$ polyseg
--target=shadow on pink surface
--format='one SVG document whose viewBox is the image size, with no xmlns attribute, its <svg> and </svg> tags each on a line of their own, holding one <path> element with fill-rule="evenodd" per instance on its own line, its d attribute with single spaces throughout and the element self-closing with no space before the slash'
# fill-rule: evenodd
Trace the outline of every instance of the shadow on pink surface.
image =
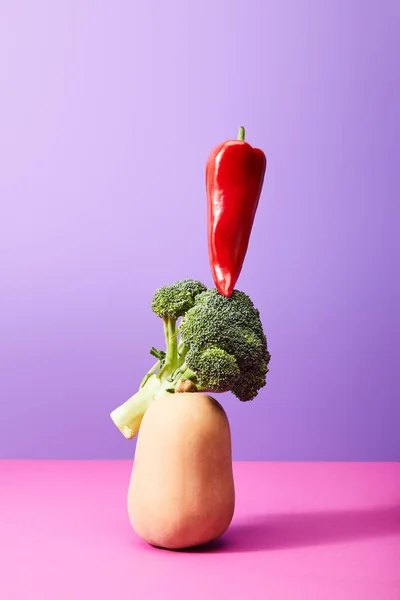
<svg viewBox="0 0 400 600">
<path fill-rule="evenodd" d="M 398 505 L 359 510 L 355 509 L 343 511 L 332 511 L 262 515 L 253 517 L 246 522 L 234 521 L 226 534 L 219 539 L 203 547 L 185 550 L 188 552 L 212 552 L 224 553 L 247 552 L 274 550 L 339 543 L 399 534 L 400 530 L 400 503 Z"/>
</svg>

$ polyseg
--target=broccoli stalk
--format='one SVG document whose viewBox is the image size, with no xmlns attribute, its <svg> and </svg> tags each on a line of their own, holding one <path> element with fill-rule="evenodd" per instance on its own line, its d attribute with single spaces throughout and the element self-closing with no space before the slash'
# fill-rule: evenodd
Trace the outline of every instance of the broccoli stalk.
<svg viewBox="0 0 400 600">
<path fill-rule="evenodd" d="M 152 399 L 162 392 L 161 382 L 159 378 L 152 373 L 146 380 L 145 384 L 132 396 L 120 406 L 113 411 L 110 416 L 116 425 L 127 439 L 132 439 L 138 432 L 143 416 L 147 409 Z"/>
<path fill-rule="evenodd" d="M 150 403 L 166 392 L 202 391 L 215 393 L 231 391 L 242 401 L 251 401 L 265 384 L 270 356 L 258 311 L 245 293 L 235 290 L 230 298 L 222 296 L 216 289 L 208 289 L 198 281 L 184 280 L 169 286 L 165 286 L 156 291 L 151 308 L 163 321 L 165 340 L 165 352 L 152 347 L 150 352 L 157 360 L 142 380 L 138 392 L 111 413 L 111 418 L 127 439 L 133 438 L 138 431 L 143 417 Z"/>
<path fill-rule="evenodd" d="M 167 392 L 174 393 L 178 384 L 184 380 L 191 380 L 196 387 L 190 387 L 191 391 L 204 391 L 203 387 L 198 384 L 196 374 L 188 368 L 185 359 L 188 349 L 182 343 L 178 346 L 177 339 L 177 327 L 173 319 L 165 319 L 164 325 L 166 348 L 165 353 L 160 351 L 160 358 L 144 377 L 138 391 L 123 404 L 113 411 L 110 415 L 116 425 L 127 439 L 133 438 L 138 431 L 144 414 L 150 403 L 159 396 Z"/>
<path fill-rule="evenodd" d="M 163 317 L 164 330 L 166 347 L 165 360 L 161 373 L 161 376 L 168 378 L 176 369 L 179 366 L 178 361 L 178 348 L 177 337 L 178 333 L 177 328 L 177 320 L 168 314 Z"/>
</svg>

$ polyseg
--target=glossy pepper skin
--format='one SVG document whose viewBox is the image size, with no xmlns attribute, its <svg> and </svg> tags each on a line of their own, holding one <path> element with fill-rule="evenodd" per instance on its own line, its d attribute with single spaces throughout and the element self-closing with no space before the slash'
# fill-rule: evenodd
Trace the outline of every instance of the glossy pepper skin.
<svg viewBox="0 0 400 600">
<path fill-rule="evenodd" d="M 244 140 L 244 128 L 240 126 L 238 140 L 228 140 L 214 148 L 209 155 L 206 166 L 207 216 L 208 224 L 208 248 L 211 270 L 215 285 L 219 292 L 227 297 L 231 296 L 244 262 L 264 180 L 267 161 L 263 151 L 253 147 Z"/>
</svg>

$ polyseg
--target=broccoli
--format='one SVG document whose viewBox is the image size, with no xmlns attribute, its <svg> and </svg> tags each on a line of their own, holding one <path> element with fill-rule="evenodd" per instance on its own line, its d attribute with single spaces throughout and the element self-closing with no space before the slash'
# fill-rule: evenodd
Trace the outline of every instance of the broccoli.
<svg viewBox="0 0 400 600">
<path fill-rule="evenodd" d="M 143 416 L 150 402 L 164 392 L 201 391 L 212 393 L 231 391 L 241 401 L 252 401 L 266 382 L 270 357 L 259 313 L 248 296 L 239 290 L 234 290 L 230 297 L 225 297 L 214 288 L 208 289 L 199 281 L 187 279 L 159 288 L 155 293 L 152 302 L 152 311 L 163 320 L 166 347 L 165 351 L 152 347 L 150 353 L 158 360 L 143 378 L 138 392 L 110 414 L 112 419 L 128 440 L 136 435 Z"/>
</svg>

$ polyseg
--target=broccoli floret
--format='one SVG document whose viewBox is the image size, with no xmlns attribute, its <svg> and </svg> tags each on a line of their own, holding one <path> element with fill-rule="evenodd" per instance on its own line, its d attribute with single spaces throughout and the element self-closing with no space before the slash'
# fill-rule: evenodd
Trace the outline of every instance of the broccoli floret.
<svg viewBox="0 0 400 600">
<path fill-rule="evenodd" d="M 190 390 L 206 391 L 212 393 L 231 391 L 241 401 L 253 400 L 265 384 L 270 356 L 259 313 L 250 298 L 243 292 L 234 290 L 230 297 L 223 296 L 215 289 L 208 289 L 199 281 L 186 279 L 169 286 L 165 286 L 156 291 L 152 304 L 153 311 L 163 320 L 166 345 L 166 352 L 152 348 L 150 352 L 158 359 L 142 381 L 139 391 L 110 415 L 128 440 L 136 435 L 145 411 L 152 400 L 167 391 L 172 393 Z"/>
<path fill-rule="evenodd" d="M 270 357 L 267 347 L 267 342 L 258 311 L 249 297 L 243 292 L 235 290 L 230 297 L 223 296 L 215 289 L 210 289 L 197 296 L 195 300 L 195 305 L 184 317 L 179 327 L 183 344 L 190 348 L 195 347 L 204 351 L 210 348 L 217 347 L 234 357 L 240 374 L 229 389 L 242 401 L 252 400 L 266 383 L 266 377 Z"/>
<path fill-rule="evenodd" d="M 177 282 L 169 286 L 164 286 L 160 288 L 155 292 L 152 303 L 152 310 L 161 318 L 169 317 L 175 320 L 184 315 L 194 304 L 194 300 L 196 296 L 207 289 L 205 285 L 198 281 L 189 279 L 185 279 Z"/>
<path fill-rule="evenodd" d="M 266 385 L 266 375 L 269 371 L 268 366 L 270 359 L 270 353 L 267 351 L 264 358 L 260 361 L 258 365 L 254 367 L 248 367 L 242 370 L 242 376 L 236 381 L 231 390 L 236 397 L 243 401 L 248 401 L 254 399 L 257 395 L 259 390 Z"/>
<path fill-rule="evenodd" d="M 238 379 L 240 372 L 235 356 L 218 347 L 213 347 L 202 350 L 193 345 L 186 355 L 186 364 L 193 373 L 200 389 L 209 390 L 215 392 L 224 392 L 230 390 Z"/>
<path fill-rule="evenodd" d="M 196 280 L 185 279 L 168 286 L 164 286 L 155 291 L 152 303 L 152 309 L 155 314 L 163 319 L 165 337 L 166 339 L 166 351 L 164 360 L 159 367 L 161 369 L 160 373 L 162 377 L 169 377 L 179 366 L 179 355 L 177 343 L 177 334 L 176 325 L 177 319 L 185 314 L 188 310 L 194 306 L 196 296 L 203 292 L 207 289 L 205 285 Z"/>
</svg>

